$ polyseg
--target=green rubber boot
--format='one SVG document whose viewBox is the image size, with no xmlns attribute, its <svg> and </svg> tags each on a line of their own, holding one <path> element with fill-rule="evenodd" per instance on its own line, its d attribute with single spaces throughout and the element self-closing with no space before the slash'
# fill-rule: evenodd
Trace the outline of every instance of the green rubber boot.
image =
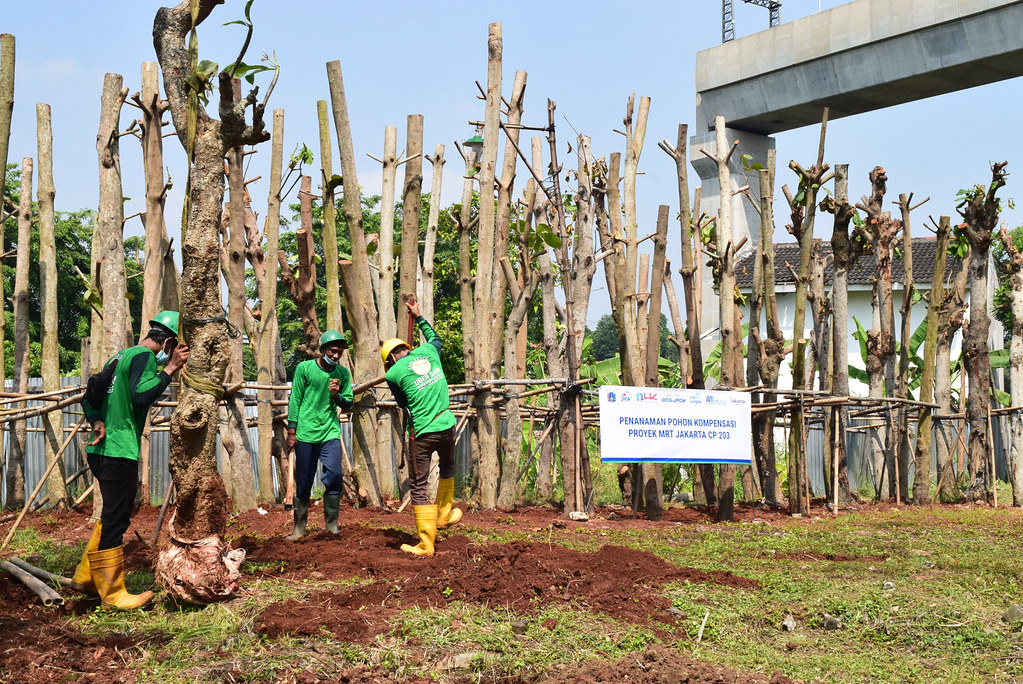
<svg viewBox="0 0 1023 684">
<path fill-rule="evenodd" d="M 294 541 L 300 539 L 305 535 L 308 516 L 309 497 L 301 498 L 296 496 L 293 500 L 294 530 L 287 538 Z"/>
<path fill-rule="evenodd" d="M 325 529 L 330 533 L 337 534 L 339 530 L 337 522 L 339 516 L 340 494 L 324 494 L 323 501 Z"/>
</svg>

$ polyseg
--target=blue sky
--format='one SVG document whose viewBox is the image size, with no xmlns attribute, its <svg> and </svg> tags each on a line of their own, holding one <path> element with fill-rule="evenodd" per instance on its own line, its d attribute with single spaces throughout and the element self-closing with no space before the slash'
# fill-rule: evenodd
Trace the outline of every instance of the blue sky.
<svg viewBox="0 0 1023 684">
<path fill-rule="evenodd" d="M 564 143 L 580 132 L 591 136 L 597 157 L 623 150 L 621 123 L 629 94 L 651 96 L 652 105 L 638 188 L 641 234 L 652 232 L 658 204 L 669 204 L 673 217 L 678 206 L 674 162 L 655 145 L 662 138 L 674 141 L 678 122 L 693 123 L 695 53 L 720 42 L 721 21 L 719 0 L 548 2 L 485 3 L 335 2 L 300 0 L 288 4 L 257 0 L 251 9 L 256 30 L 246 61 L 254 62 L 262 51 L 275 52 L 283 70 L 270 106 L 285 108 L 286 152 L 303 143 L 317 152 L 316 100 L 329 100 L 324 64 L 336 58 L 341 61 L 358 159 L 359 179 L 365 193 L 379 193 L 380 166 L 365 154 L 381 155 L 384 125 L 395 125 L 402 149 L 408 113 L 424 115 L 424 148 L 431 153 L 437 143 L 445 143 L 447 163 L 442 198 L 447 205 L 460 197 L 462 164 L 452 143 L 473 133 L 466 121 L 483 118 L 474 80 L 485 84 L 487 25 L 494 20 L 502 22 L 506 93 L 517 69 L 528 71 L 524 124 L 545 125 L 547 97 L 556 101 L 561 161 L 567 162 Z M 106 72 L 121 73 L 132 94 L 139 89 L 140 63 L 155 60 L 151 36 L 152 20 L 160 3 L 119 0 L 96 3 L 61 0 L 11 4 L 0 17 L 0 30 L 17 36 L 17 59 L 15 106 L 9 162 L 36 155 L 35 103 L 52 105 L 56 202 L 60 211 L 95 206 L 99 192 L 95 143 L 102 80 Z M 916 213 L 914 234 L 923 234 L 924 216 L 953 212 L 957 189 L 990 180 L 989 162 L 1009 159 L 1010 178 L 1003 197 L 1016 197 L 1016 169 L 1023 141 L 1017 133 L 1021 83 L 1018 79 L 829 123 L 827 161 L 851 164 L 850 194 L 857 198 L 869 191 L 868 171 L 878 163 L 888 170 L 890 199 L 905 191 L 933 199 Z M 200 29 L 200 57 L 227 64 L 234 58 L 245 34 L 241 26 L 220 26 L 243 16 L 244 0 L 227 0 Z M 811 164 L 816 154 L 818 130 L 810 128 L 778 135 L 779 185 L 796 179 L 785 167 L 789 159 Z M 141 151 L 135 138 L 120 140 L 127 216 L 143 207 Z M 175 234 L 185 176 L 182 150 L 174 137 L 165 139 L 167 164 L 176 184 L 168 200 L 169 229 Z M 767 28 L 767 10 L 735 1 L 736 36 Z M 841 4 L 838 0 L 783 0 L 783 22 Z M 609 306 L 598 275 L 591 307 L 591 327 Z M 268 176 L 269 144 L 252 160 L 249 176 Z M 265 188 L 254 185 L 254 206 L 261 215 L 266 211 Z M 679 261 L 677 229 L 672 228 L 668 258 Z M 1004 215 L 1010 227 L 1023 223 L 1019 208 Z M 127 105 L 121 114 L 124 127 L 138 111 Z M 125 227 L 128 234 L 141 231 L 137 218 Z M 424 189 L 430 188 L 430 165 L 426 162 Z M 776 240 L 790 239 L 779 225 Z M 830 236 L 830 222 L 818 229 Z"/>
</svg>

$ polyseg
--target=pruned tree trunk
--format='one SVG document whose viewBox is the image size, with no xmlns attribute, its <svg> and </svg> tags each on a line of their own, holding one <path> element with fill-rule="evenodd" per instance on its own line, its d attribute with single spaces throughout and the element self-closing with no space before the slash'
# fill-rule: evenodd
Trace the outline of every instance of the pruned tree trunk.
<svg viewBox="0 0 1023 684">
<path fill-rule="evenodd" d="M 342 315 L 340 293 L 335 196 L 333 179 L 331 144 L 328 109 L 326 101 L 320 99 L 317 103 L 317 110 L 322 178 L 321 182 L 322 196 L 322 240 L 324 255 L 324 264 L 326 307 L 326 325 L 328 329 L 342 330 Z"/>
<path fill-rule="evenodd" d="M 936 255 L 931 282 L 923 356 L 924 366 L 922 372 L 919 398 L 921 402 L 930 403 L 934 396 L 937 342 L 939 331 L 939 309 L 943 292 L 941 286 L 944 276 L 950 230 L 950 218 L 944 215 L 939 218 L 936 237 Z M 932 428 L 932 413 L 930 409 L 923 408 L 919 419 L 915 445 L 914 462 L 915 468 L 913 490 L 913 501 L 918 505 L 930 504 L 930 488 Z M 904 339 L 903 346 L 907 345 L 909 341 Z"/>
<path fill-rule="evenodd" d="M 233 596 L 240 561 L 236 552 L 228 552 L 223 540 L 227 517 L 226 490 L 217 470 L 215 445 L 218 429 L 218 405 L 230 356 L 226 335 L 229 331 L 221 303 L 219 231 L 224 193 L 224 157 L 227 150 L 246 144 L 256 144 L 268 138 L 262 119 L 264 105 L 257 102 L 255 90 L 242 100 L 236 98 L 228 72 L 219 75 L 220 121 L 209 116 L 185 81 L 191 77 L 190 58 L 196 59 L 195 29 L 220 1 L 200 0 L 194 4 L 186 0 L 175 7 L 158 9 L 153 28 L 154 44 L 164 77 L 164 86 L 175 129 L 190 161 L 185 213 L 182 229 L 181 336 L 191 349 L 189 360 L 181 373 L 182 385 L 178 405 L 171 418 L 169 467 L 175 484 L 177 507 L 171 526 L 171 544 L 162 550 L 156 567 L 158 579 L 175 598 L 199 604 Z M 252 125 L 246 123 L 245 112 L 252 106 Z M 191 45 L 186 47 L 185 35 L 192 30 Z M 201 547 L 193 543 L 205 539 Z"/>
<path fill-rule="evenodd" d="M 99 205 L 93 228 L 101 237 L 98 259 L 102 265 L 100 272 L 100 287 L 103 298 L 103 332 L 101 364 L 126 346 L 127 308 L 123 237 L 123 196 L 119 157 L 119 117 L 121 108 L 128 94 L 128 88 L 122 86 L 122 75 L 107 73 L 104 80 L 101 102 L 101 114 L 96 146 L 99 159 Z"/>
<path fill-rule="evenodd" d="M 950 276 L 952 283 L 938 283 L 943 288 L 939 291 L 940 303 L 938 311 L 938 336 L 935 359 L 935 403 L 939 404 L 941 414 L 947 415 L 953 413 L 951 390 L 951 347 L 953 339 L 962 326 L 966 309 L 965 294 L 971 257 L 967 256 Z M 938 420 L 935 446 L 938 480 L 937 497 L 940 502 L 951 502 L 955 499 L 956 479 L 952 455 L 956 448 L 958 431 L 955 424 L 949 420 Z M 965 397 L 960 396 L 960 406 Z"/>
<path fill-rule="evenodd" d="M 381 160 L 382 166 L 382 175 L 378 256 L 379 254 L 379 322 L 381 339 L 387 340 L 398 336 L 394 304 L 394 286 L 395 278 L 394 255 L 394 226 L 396 173 L 398 165 L 396 127 L 388 124 L 385 128 L 383 156 Z"/>
<path fill-rule="evenodd" d="M 247 249 L 245 219 L 247 201 L 243 165 L 244 149 L 239 145 L 226 150 L 229 197 L 225 220 L 227 230 L 222 242 L 223 255 L 221 264 L 227 286 L 228 307 L 227 320 L 238 330 L 243 330 L 246 310 L 245 271 Z M 220 409 L 221 420 L 225 427 L 221 431 L 221 444 L 223 448 L 221 466 L 227 476 L 226 481 L 234 512 L 243 512 L 254 509 L 257 505 L 252 466 L 252 450 L 249 442 L 243 395 L 237 391 L 225 397 L 225 403 Z M 238 335 L 228 339 L 230 359 L 226 377 L 230 386 L 244 382 L 243 365 L 243 339 Z M 232 79 L 231 85 L 234 99 L 239 101 L 241 93 L 239 79 Z"/>
<path fill-rule="evenodd" d="M 424 296 L 420 304 L 420 309 L 423 316 L 430 321 L 434 321 L 434 283 L 436 246 L 439 227 L 439 217 L 441 206 L 441 192 L 442 188 L 445 146 L 437 143 L 433 156 L 427 157 L 432 166 L 431 190 L 422 265 L 422 281 Z"/>
<path fill-rule="evenodd" d="M 1012 317 L 1009 365 L 1010 383 L 1010 404 L 1015 407 L 1023 406 L 1023 255 L 1016 246 L 1010 234 L 1003 225 L 999 234 L 1009 259 L 1009 271 L 1008 288 Z M 1013 506 L 1023 506 L 1023 416 L 1018 410 L 1009 415 L 1011 437 L 1009 441 L 1008 455 L 1009 475 L 1012 486 Z"/>
<path fill-rule="evenodd" d="M 264 230 L 265 247 L 261 258 L 250 258 L 256 276 L 260 307 L 259 333 L 256 352 L 257 368 L 257 382 L 262 385 L 284 384 L 284 370 L 276 364 L 276 350 L 279 340 L 276 297 L 277 291 L 277 275 L 283 155 L 284 113 L 283 109 L 274 109 L 272 119 L 271 163 L 267 213 Z M 257 393 L 258 400 L 257 419 L 259 437 L 258 448 L 258 461 L 260 470 L 259 489 L 259 500 L 268 502 L 274 499 L 273 480 L 273 466 L 275 458 L 279 464 L 284 451 L 284 434 L 274 424 L 271 400 L 284 398 L 283 393 L 261 388 Z M 285 488 L 286 468 L 281 467 L 281 494 Z M 249 239 L 250 248 L 262 241 Z"/>
<path fill-rule="evenodd" d="M 41 323 L 40 332 L 41 354 L 41 373 L 44 392 L 52 392 L 60 389 L 59 346 L 58 339 L 58 304 L 54 198 L 55 190 L 53 178 L 52 133 L 50 105 L 40 103 L 36 105 L 37 121 L 38 157 L 39 264 Z M 46 461 L 49 467 L 58 457 L 58 452 L 63 441 L 63 415 L 61 411 L 51 411 L 43 415 Z M 52 468 L 47 484 L 51 508 L 61 506 L 69 509 L 64 484 L 66 469 L 58 465 Z"/>
<path fill-rule="evenodd" d="M 856 229 L 863 241 L 871 247 L 875 257 L 877 272 L 874 283 L 874 325 L 867 335 L 868 356 L 866 365 L 870 384 L 869 397 L 888 396 L 895 392 L 896 360 L 892 291 L 891 248 L 902 227 L 902 221 L 891 219 L 891 213 L 882 209 L 886 187 L 887 177 L 883 167 L 875 167 L 869 174 L 872 187 L 871 195 L 855 205 L 866 214 L 864 229 Z M 872 431 L 872 457 L 874 465 L 875 487 L 879 498 L 886 499 L 896 496 L 898 489 L 895 458 L 896 440 L 892 424 Z"/>
<path fill-rule="evenodd" d="M 741 378 L 735 374 L 741 354 L 741 330 L 736 329 L 737 313 L 735 299 L 736 292 L 734 262 L 736 248 L 732 236 L 732 193 L 729 160 L 736 147 L 728 145 L 724 116 L 715 116 L 715 154 L 711 155 L 705 149 L 700 151 L 716 163 L 721 196 L 715 230 L 715 240 L 711 248 L 717 254 L 712 260 L 719 292 L 720 333 L 722 346 L 721 361 L 721 386 L 732 388 L 741 385 Z M 719 468 L 716 521 L 732 521 L 734 517 L 734 497 L 735 465 L 723 464 Z"/>
<path fill-rule="evenodd" d="M 519 379 L 518 340 L 535 286 L 535 282 L 526 283 L 525 278 L 532 278 L 529 261 L 532 257 L 527 242 L 519 241 L 520 262 L 518 275 L 512 268 L 509 258 L 510 228 L 514 208 L 512 199 L 517 161 L 516 147 L 518 142 L 527 74 L 519 69 L 515 75 L 507 108 L 506 140 L 500 180 L 498 179 L 495 239 L 495 250 L 501 269 L 500 275 L 495 274 L 495 301 L 503 304 L 495 310 L 494 339 L 503 341 L 504 363 L 504 378 Z M 500 478 L 497 484 L 497 507 L 511 507 L 517 497 L 517 483 L 523 430 L 518 400 L 513 391 L 505 400 L 506 429 L 505 437 L 500 440 Z M 503 303 L 510 291 L 513 309 L 506 321 Z"/>
<path fill-rule="evenodd" d="M 30 263 L 30 245 L 32 225 L 33 159 L 25 156 L 22 160 L 21 173 L 21 194 L 17 211 L 18 223 L 18 234 L 13 302 L 15 333 L 15 350 L 13 374 L 15 390 L 20 394 L 27 394 L 29 375 L 29 343 L 28 286 Z M 25 475 L 27 439 L 27 423 L 23 421 L 15 422 L 7 475 L 7 505 L 15 509 L 25 504 Z"/>
<path fill-rule="evenodd" d="M 795 306 L 793 322 L 793 389 L 800 390 L 808 389 L 801 342 L 805 341 L 805 317 L 813 239 L 813 233 L 818 191 L 829 178 L 826 174 L 830 166 L 823 162 L 828 115 L 828 109 L 824 108 L 816 163 L 808 169 L 804 169 L 796 162 L 790 161 L 789 167 L 794 171 L 799 179 L 799 191 L 794 197 L 786 185 L 783 190 L 792 212 L 792 224 L 787 227 L 800 244 L 800 263 L 795 285 Z M 803 411 L 798 407 L 792 412 L 789 451 L 789 496 L 790 512 L 794 514 L 806 513 L 809 508 L 806 479 L 805 429 Z"/>
<path fill-rule="evenodd" d="M 991 402 L 991 369 L 988 348 L 990 325 L 988 287 L 988 266 L 990 246 L 1000 213 L 1000 202 L 996 191 L 1006 184 L 1005 162 L 992 164 L 992 181 L 988 186 L 979 185 L 970 193 L 968 202 L 958 210 L 965 221 L 961 227 L 970 244 L 971 260 L 969 271 L 969 288 L 970 292 L 969 319 L 963 334 L 963 353 L 969 381 L 969 400 L 966 407 L 969 426 L 968 457 L 968 472 L 974 483 L 982 482 L 987 492 L 996 485 L 988 476 L 987 460 L 991 437 L 988 430 L 988 413 Z"/>
<path fill-rule="evenodd" d="M 420 206 L 422 185 L 423 115 L 412 114 L 407 117 L 407 130 L 406 139 L 407 155 L 404 172 L 402 222 L 402 240 L 400 258 L 400 294 L 403 301 L 412 301 L 417 299 L 417 278 L 419 267 L 419 242 Z M 381 308 L 393 306 L 392 302 L 381 299 Z M 401 325 L 401 337 L 407 337 L 408 333 L 406 326 Z M 407 320 L 407 314 L 403 312 L 402 321 Z M 414 347 L 416 342 L 410 338 L 409 343 Z M 413 337 L 417 333 L 413 329 Z"/>
<path fill-rule="evenodd" d="M 302 323 L 304 340 L 298 347 L 298 351 L 310 358 L 314 358 L 318 355 L 320 330 L 316 308 L 316 279 L 315 248 L 313 232 L 312 203 L 314 196 L 311 191 L 311 178 L 302 175 L 299 194 L 301 227 L 295 232 L 298 252 L 298 271 L 296 275 L 283 252 L 278 255 L 281 268 L 281 279 L 285 284 L 293 298 Z"/>
<path fill-rule="evenodd" d="M 11 123 L 14 101 L 15 64 L 15 36 L 3 32 L 0 36 L 0 168 L 6 173 L 8 159 Z M 0 315 L 0 350 L 5 349 L 5 339 L 7 334 L 5 317 Z M 0 389 L 5 389 L 5 380 L 7 376 L 6 364 L 0 353 Z M 4 431 L 0 429 L 0 469 L 4 466 L 5 459 L 4 438 Z M 3 279 L 0 277 L 0 302 L 5 300 Z M 3 243 L 2 233 L 0 236 L 0 254 L 6 249 Z M 0 268 L 2 268 L 2 259 L 0 259 Z"/>
<path fill-rule="evenodd" d="M 467 149 L 455 144 L 465 163 L 465 170 L 458 222 L 458 275 L 460 307 L 459 308 L 463 332 L 474 330 L 473 291 L 474 282 L 472 257 L 473 227 L 478 224 L 472 217 L 472 199 L 478 161 L 474 148 Z M 475 342 L 471 335 L 463 335 L 463 366 L 466 379 L 471 378 L 475 367 Z"/>
<path fill-rule="evenodd" d="M 826 198 L 822 204 L 825 210 L 835 215 L 831 241 L 833 264 L 833 277 L 830 299 L 833 312 L 832 361 L 833 372 L 832 395 L 842 398 L 849 395 L 848 351 L 849 323 L 848 290 L 849 274 L 858 255 L 858 250 L 850 239 L 849 226 L 856 209 L 848 201 L 848 164 L 837 164 L 835 168 L 835 192 L 833 198 Z M 832 470 L 837 468 L 837 498 L 840 503 L 849 501 L 854 497 L 848 478 L 848 463 L 846 449 L 846 440 L 849 411 L 844 405 L 828 409 L 832 444 Z M 836 481 L 834 470 L 831 477 Z"/>
<path fill-rule="evenodd" d="M 340 268 L 344 305 L 353 338 L 353 383 L 358 384 L 383 375 L 384 371 L 379 352 L 380 339 L 376 304 L 367 295 L 372 289 L 361 203 L 350 123 L 340 63 L 335 60 L 326 64 L 343 181 L 343 213 L 349 233 L 353 261 L 341 261 Z M 378 505 L 395 494 L 396 484 L 394 462 L 390 447 L 391 431 L 381 429 L 375 395 L 371 389 L 354 396 L 355 408 L 352 416 L 354 472 L 359 486 L 367 490 L 367 500 L 370 505 Z"/>
<path fill-rule="evenodd" d="M 493 377 L 498 348 L 493 337 L 496 308 L 505 304 L 495 302 L 495 280 L 500 277 L 495 257 L 496 217 L 494 200 L 502 81 L 501 70 L 503 46 L 501 24 L 496 22 L 489 25 L 488 46 L 488 64 L 483 137 L 483 153 L 480 163 L 480 203 L 475 286 L 473 290 L 473 332 L 475 351 L 474 366 L 471 376 L 474 381 L 484 381 Z M 500 430 L 500 425 L 492 391 L 484 385 L 475 394 L 476 421 L 475 448 L 479 459 L 478 502 L 481 508 L 492 509 L 496 504 L 497 484 L 499 477 L 497 450 Z"/>
<path fill-rule="evenodd" d="M 549 377 L 565 377 L 567 373 L 565 360 L 561 355 L 558 341 L 557 322 L 559 318 L 564 323 L 563 312 L 555 296 L 555 276 L 551 262 L 550 251 L 545 249 L 538 258 L 537 267 L 542 304 L 541 312 L 543 333 L 542 344 Z M 544 500 L 552 500 L 554 485 L 555 438 L 553 434 L 541 444 L 537 465 L 536 487 L 538 496 Z M 541 198 L 536 181 L 532 179 L 533 201 L 527 205 L 531 211 L 534 225 L 542 220 L 545 200 Z M 535 170 L 542 167 L 542 138 L 534 136 L 531 140 L 531 165 Z M 550 407 L 561 414 L 561 397 L 551 394 Z"/>
<path fill-rule="evenodd" d="M 914 300 L 915 287 L 914 282 L 911 225 L 911 211 L 929 200 L 928 197 L 916 205 L 912 204 L 912 192 L 908 195 L 902 193 L 899 198 L 903 228 L 903 243 L 902 258 L 904 266 L 903 295 L 903 304 L 900 310 L 901 318 L 901 345 L 899 357 L 897 388 L 897 396 L 901 398 L 909 398 L 909 365 L 910 343 L 913 332 L 911 325 L 911 311 Z M 901 443 L 899 453 L 900 495 L 904 501 L 909 499 L 909 469 L 913 459 L 909 436 L 909 412 L 904 405 L 900 410 L 899 432 Z"/>
</svg>

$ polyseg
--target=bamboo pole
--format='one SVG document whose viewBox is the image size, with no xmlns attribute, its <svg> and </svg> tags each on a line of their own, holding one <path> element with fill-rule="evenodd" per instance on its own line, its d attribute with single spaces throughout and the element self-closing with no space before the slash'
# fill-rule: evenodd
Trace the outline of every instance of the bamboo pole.
<svg viewBox="0 0 1023 684">
<path fill-rule="evenodd" d="M 9 562 L 45 582 L 52 582 L 64 587 L 70 588 L 80 592 L 84 587 L 74 581 L 70 578 L 52 573 L 29 563 L 18 557 L 10 557 Z"/>
<path fill-rule="evenodd" d="M 48 607 L 64 605 L 63 598 L 42 581 L 10 562 L 2 561 L 0 566 L 14 577 L 20 581 L 28 588 L 39 597 L 44 606 Z"/>
</svg>

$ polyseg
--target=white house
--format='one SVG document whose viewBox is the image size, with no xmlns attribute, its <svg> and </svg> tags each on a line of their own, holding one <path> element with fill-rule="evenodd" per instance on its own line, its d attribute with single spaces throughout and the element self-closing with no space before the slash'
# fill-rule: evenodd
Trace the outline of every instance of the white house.
<svg viewBox="0 0 1023 684">
<path fill-rule="evenodd" d="M 872 288 L 877 269 L 873 254 L 859 257 L 849 274 L 848 308 L 849 312 L 849 364 L 864 369 L 858 342 L 853 336 L 856 330 L 854 316 L 867 331 L 872 327 Z M 799 246 L 796 242 L 774 243 L 776 294 L 779 321 L 786 339 L 792 339 L 795 307 L 795 281 L 793 273 L 799 267 Z M 918 291 L 930 291 L 936 252 L 936 239 L 932 237 L 921 237 L 912 239 L 913 275 L 914 288 Z M 893 289 L 893 303 L 895 311 L 896 339 L 901 337 L 901 308 L 904 294 L 904 263 L 900 254 L 893 254 L 892 267 Z M 752 292 L 755 251 L 750 250 L 736 262 L 736 283 L 741 292 L 748 297 Z M 927 301 L 918 301 L 911 309 L 911 330 L 915 330 L 927 317 Z M 827 262 L 825 273 L 825 289 L 830 295 L 833 273 L 830 242 L 822 242 L 823 252 Z M 1003 330 L 999 322 L 992 318 L 989 346 L 993 349 L 1003 347 Z M 782 364 L 779 387 L 791 387 L 791 357 Z M 867 396 L 867 385 L 850 378 L 850 390 L 853 395 Z M 989 303 L 997 283 L 992 261 L 989 265 Z M 808 307 L 803 336 L 809 340 L 812 330 L 812 316 Z M 961 346 L 961 332 L 954 338 L 952 349 L 952 360 L 958 358 Z M 946 263 L 946 278 L 958 265 L 958 261 L 949 256 Z M 749 311 L 747 306 L 744 311 L 743 324 L 748 322 Z M 761 331 L 765 330 L 766 320 L 761 320 Z M 969 302 L 968 286 L 966 296 Z"/>
</svg>

